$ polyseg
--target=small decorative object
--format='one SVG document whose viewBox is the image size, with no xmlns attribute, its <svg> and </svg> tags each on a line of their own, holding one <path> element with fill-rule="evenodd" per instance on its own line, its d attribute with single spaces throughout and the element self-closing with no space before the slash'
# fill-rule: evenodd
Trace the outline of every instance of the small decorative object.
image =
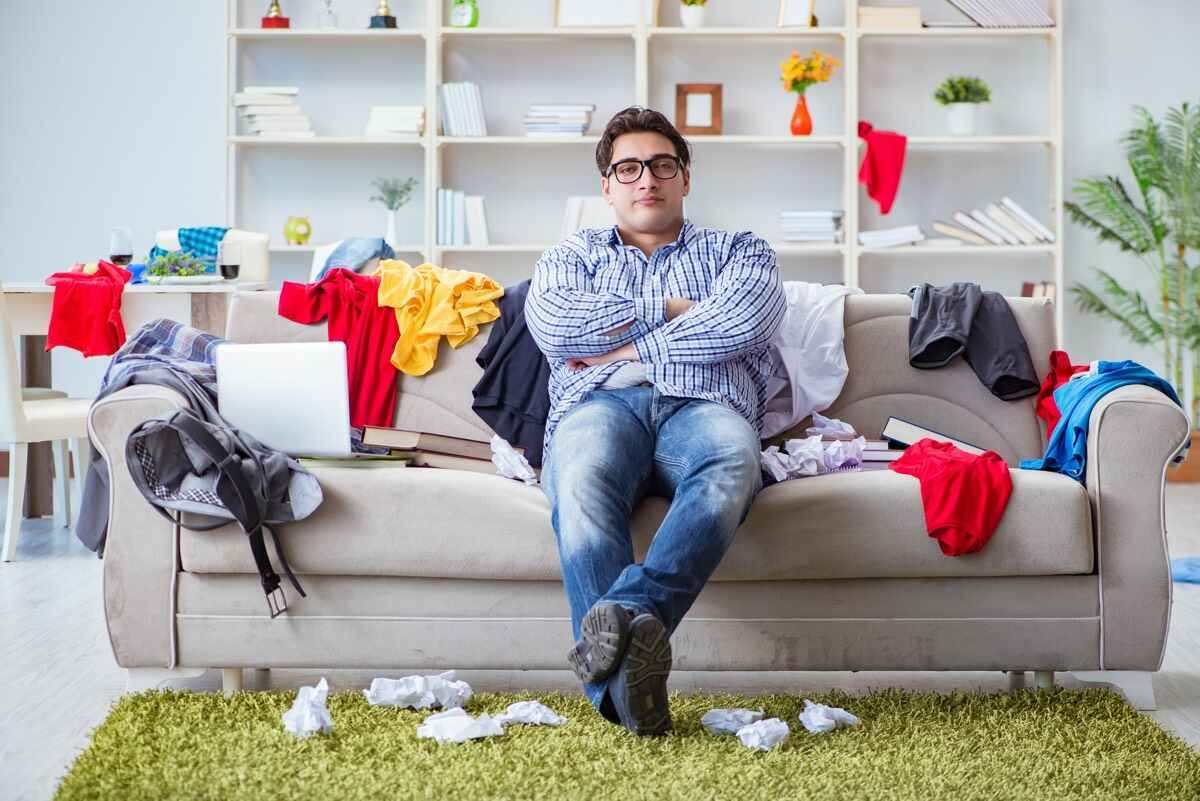
<svg viewBox="0 0 1200 801">
<path fill-rule="evenodd" d="M 652 26 L 657 24 L 659 5 L 659 0 L 605 0 L 601 3 L 594 0 L 556 0 L 555 21 L 556 26 L 638 26 L 640 17 L 645 25 Z"/>
<path fill-rule="evenodd" d="M 289 216 L 283 230 L 285 239 L 289 245 L 298 246 L 302 246 L 307 244 L 310 238 L 312 229 L 310 222 L 307 217 Z"/>
<path fill-rule="evenodd" d="M 793 135 L 800 136 L 811 135 L 813 127 L 806 100 L 806 90 L 814 84 L 828 81 L 834 68 L 840 63 L 836 58 L 813 50 L 808 57 L 801 59 L 797 51 L 793 51 L 789 58 L 781 63 L 781 78 L 785 90 L 798 93 L 799 97 L 790 122 L 790 130 Z"/>
<path fill-rule="evenodd" d="M 476 0 L 454 0 L 454 4 L 451 11 L 450 20 L 451 27 L 468 28 L 473 28 L 478 26 L 479 18 L 479 10 Z"/>
<path fill-rule="evenodd" d="M 397 27 L 397 21 L 395 16 L 391 12 L 388 4 L 388 0 L 380 0 L 375 14 L 371 17 L 369 27 L 373 29 L 378 28 L 382 29 L 387 28 L 393 29 Z"/>
<path fill-rule="evenodd" d="M 372 182 L 379 194 L 372 196 L 370 201 L 383 203 L 388 213 L 385 240 L 392 248 L 397 248 L 396 223 L 396 211 L 407 203 L 417 183 L 416 179 L 411 177 L 403 181 L 396 178 L 379 178 Z"/>
<path fill-rule="evenodd" d="M 682 4 L 680 11 L 682 25 L 686 28 L 699 28 L 704 26 L 706 11 L 706 0 L 681 0 Z"/>
<path fill-rule="evenodd" d="M 323 8 L 319 16 L 319 27 L 323 29 L 336 29 L 338 26 L 337 14 L 334 8 L 334 4 L 335 0 L 323 0 Z"/>
<path fill-rule="evenodd" d="M 290 21 L 288 17 L 284 16 L 280 6 L 279 0 L 272 0 L 269 6 L 266 14 L 261 20 L 261 27 L 265 29 L 283 29 L 290 28 Z"/>
<path fill-rule="evenodd" d="M 937 89 L 934 94 L 934 99 L 948 109 L 948 125 L 950 133 L 957 136 L 968 136 L 974 134 L 976 129 L 976 109 L 979 103 L 990 102 L 990 89 L 980 78 L 971 76 L 950 76 Z"/>
<path fill-rule="evenodd" d="M 817 27 L 818 23 L 814 14 L 815 6 L 815 0 L 780 0 L 778 27 Z"/>
<path fill-rule="evenodd" d="M 723 132 L 722 84 L 676 84 L 676 127 L 683 134 L 719 135 Z"/>
</svg>

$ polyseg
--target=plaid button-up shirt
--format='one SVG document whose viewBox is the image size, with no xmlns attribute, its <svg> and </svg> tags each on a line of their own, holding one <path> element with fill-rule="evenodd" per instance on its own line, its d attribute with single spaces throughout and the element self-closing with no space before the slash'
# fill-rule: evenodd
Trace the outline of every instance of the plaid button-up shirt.
<svg viewBox="0 0 1200 801">
<path fill-rule="evenodd" d="M 616 226 L 582 230 L 545 252 L 537 263 L 525 306 L 525 320 L 534 339 L 551 364 L 550 409 L 544 442 L 547 455 L 555 427 L 566 411 L 628 361 L 617 361 L 572 372 L 567 366 L 567 358 L 603 354 L 632 341 L 650 382 L 666 395 L 713 400 L 734 409 L 760 431 L 771 364 L 767 346 L 783 320 L 786 304 L 773 250 L 765 240 L 748 231 L 735 233 L 694 226 L 686 219 L 676 241 L 659 247 L 649 260 L 639 248 L 622 243 Z M 664 299 L 670 297 L 695 300 L 697 305 L 668 322 L 665 318 Z M 605 333 L 632 321 L 630 328 L 614 336 Z"/>
</svg>

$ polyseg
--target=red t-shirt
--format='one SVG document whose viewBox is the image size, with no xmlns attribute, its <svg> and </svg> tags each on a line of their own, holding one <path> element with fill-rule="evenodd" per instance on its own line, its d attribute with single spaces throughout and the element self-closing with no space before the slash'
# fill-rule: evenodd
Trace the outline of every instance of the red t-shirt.
<svg viewBox="0 0 1200 801">
<path fill-rule="evenodd" d="M 44 280 L 46 284 L 55 288 L 45 347 L 47 351 L 57 346 L 66 346 L 80 351 L 85 356 L 112 355 L 125 343 L 126 333 L 121 315 L 121 301 L 125 285 L 132 277 L 128 270 L 102 260 L 98 262 L 98 271 L 91 275 L 81 272 L 55 272 Z"/>
<path fill-rule="evenodd" d="M 970 454 L 948 443 L 923 438 L 907 448 L 902 456 L 888 465 L 893 471 L 918 477 L 927 531 L 930 536 L 936 538 L 943 553 L 948 556 L 957 556 L 981 550 L 994 532 L 1003 515 L 1012 490 L 1012 482 L 1008 467 L 997 453 L 989 451 L 979 455 Z"/>
<path fill-rule="evenodd" d="M 1050 370 L 1043 381 L 1036 399 L 1035 414 L 1046 422 L 1047 428 L 1046 435 L 1048 440 L 1062 415 L 1061 414 L 1053 397 L 1053 391 L 1068 381 L 1072 375 L 1089 370 L 1089 364 L 1072 365 L 1067 352 L 1060 350 L 1052 350 L 1049 355 Z"/>
<path fill-rule="evenodd" d="M 393 426 L 397 395 L 396 369 L 389 362 L 399 335 L 395 309 L 378 306 L 377 297 L 380 280 L 378 276 L 362 275 L 343 268 L 331 270 L 316 283 L 283 282 L 277 312 L 287 319 L 306 324 L 328 320 L 328 340 L 346 343 L 351 426 Z"/>
</svg>

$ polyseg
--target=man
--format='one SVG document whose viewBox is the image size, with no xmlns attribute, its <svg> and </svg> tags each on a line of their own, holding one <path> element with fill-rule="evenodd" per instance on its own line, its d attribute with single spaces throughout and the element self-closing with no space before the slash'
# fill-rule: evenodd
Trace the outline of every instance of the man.
<svg viewBox="0 0 1200 801">
<path fill-rule="evenodd" d="M 550 411 L 546 431 L 541 482 L 550 502 L 576 644 L 567 657 L 592 703 L 605 717 L 639 734 L 664 734 L 671 726 L 666 687 L 672 659 L 669 638 L 724 555 L 761 485 L 759 430 L 770 366 L 767 345 L 784 318 L 785 301 L 772 248 L 756 235 L 697 228 L 683 217 L 683 200 L 690 190 L 690 154 L 687 142 L 661 113 L 633 106 L 617 114 L 608 124 L 595 152 L 603 194 L 619 221 L 614 227 L 582 230 L 546 252 L 537 263 L 524 311 L 531 334 L 551 364 Z M 672 500 L 642 564 L 634 563 L 629 516 L 642 497 L 652 492 Z"/>
</svg>

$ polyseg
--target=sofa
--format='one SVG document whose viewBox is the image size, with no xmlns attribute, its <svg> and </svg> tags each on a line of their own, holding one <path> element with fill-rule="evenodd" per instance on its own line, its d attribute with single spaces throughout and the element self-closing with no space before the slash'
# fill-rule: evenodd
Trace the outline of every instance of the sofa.
<svg viewBox="0 0 1200 801">
<path fill-rule="evenodd" d="M 938 370 L 914 370 L 907 362 L 908 297 L 866 294 L 846 298 L 844 319 L 849 379 L 827 414 L 877 436 L 889 415 L 900 416 L 997 451 L 1014 470 L 1011 500 L 995 535 L 979 553 L 947 558 L 926 533 L 918 480 L 887 470 L 836 474 L 771 484 L 759 494 L 716 573 L 672 638 L 675 669 L 694 671 L 1007 671 L 1014 688 L 1033 670 L 1039 687 L 1053 686 L 1055 670 L 1118 686 L 1140 708 L 1154 707 L 1151 677 L 1163 658 L 1172 598 L 1164 525 L 1164 471 L 1188 439 L 1189 421 L 1178 405 L 1146 386 L 1123 387 L 1105 396 L 1090 415 L 1086 483 L 1054 473 L 1014 469 L 1020 459 L 1041 455 L 1045 438 L 1031 398 L 1009 403 L 991 396 L 962 358 Z M 179 529 L 156 513 L 134 487 L 123 461 L 126 438 L 136 424 L 184 405 L 183 398 L 167 388 L 134 385 L 93 404 L 88 432 L 111 469 L 110 524 L 104 561 L 104 609 L 113 652 L 133 691 L 219 667 L 227 693 L 240 688 L 245 668 L 565 670 L 571 631 L 548 503 L 540 487 L 481 473 L 425 468 L 369 470 L 316 466 L 325 501 L 311 517 L 280 529 L 288 557 L 308 593 L 299 598 L 285 581 L 289 610 L 271 619 L 245 537 L 234 523 L 208 532 Z M 435 368 L 423 377 L 400 376 L 396 426 L 486 439 L 491 433 L 470 407 L 486 330 L 456 351 L 443 343 Z M 235 343 L 324 341 L 325 325 L 299 325 L 276 315 L 277 291 L 236 293 L 230 305 L 226 336 Z M 1011 298 L 1010 302 L 1041 376 L 1054 346 L 1054 308 L 1048 299 Z M 641 559 L 669 503 L 650 496 L 633 512 L 635 551 Z"/>
</svg>

